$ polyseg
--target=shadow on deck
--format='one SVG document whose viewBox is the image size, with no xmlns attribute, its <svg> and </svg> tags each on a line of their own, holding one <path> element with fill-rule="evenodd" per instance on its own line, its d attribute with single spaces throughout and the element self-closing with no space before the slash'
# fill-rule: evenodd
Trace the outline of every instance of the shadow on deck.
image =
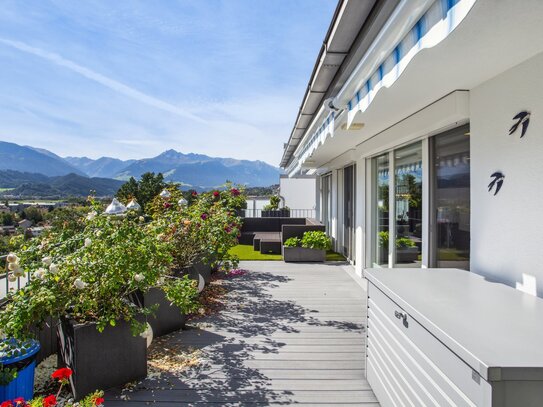
<svg viewBox="0 0 543 407">
<path fill-rule="evenodd" d="M 122 393 L 120 389 L 108 391 L 106 401 L 107 406 L 134 406 L 152 404 L 160 406 L 201 405 L 315 405 L 378 406 L 377 402 L 365 378 L 364 366 L 365 344 L 365 293 L 340 264 L 287 264 L 280 262 L 243 262 L 240 267 L 248 270 L 247 274 L 224 280 L 229 290 L 227 307 L 218 314 L 197 321 L 185 330 L 174 333 L 163 342 L 166 347 L 182 346 L 188 349 L 200 351 L 199 363 L 178 373 L 164 371 L 137 384 L 131 391 Z"/>
</svg>

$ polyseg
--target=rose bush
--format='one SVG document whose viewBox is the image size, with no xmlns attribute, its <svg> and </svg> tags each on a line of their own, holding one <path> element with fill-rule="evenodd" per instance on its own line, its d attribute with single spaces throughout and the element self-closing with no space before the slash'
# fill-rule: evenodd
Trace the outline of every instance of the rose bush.
<svg viewBox="0 0 543 407">
<path fill-rule="evenodd" d="M 134 334 L 143 332 L 146 327 L 143 316 L 150 314 L 152 309 L 137 306 L 128 299 L 136 291 L 144 292 L 157 285 L 167 287 L 168 297 L 174 304 L 178 298 L 190 299 L 176 305 L 188 313 L 192 310 L 197 293 L 196 285 L 187 278 L 179 281 L 171 275 L 172 245 L 164 236 L 167 231 L 163 224 L 145 225 L 140 217 L 130 213 L 125 216 L 105 216 L 98 205 L 94 203 L 94 208 L 86 218 L 84 228 L 66 240 L 63 233 L 50 233 L 45 238 L 31 241 L 24 247 L 16 263 L 18 267 L 31 274 L 32 278 L 25 287 L 8 295 L 8 303 L 0 312 L 0 324 L 7 335 L 17 338 L 25 338 L 33 326 L 44 322 L 47 317 L 66 317 L 81 323 L 90 322 L 96 323 L 98 329 L 102 330 L 108 325 L 114 326 L 119 319 L 130 322 Z"/>
</svg>

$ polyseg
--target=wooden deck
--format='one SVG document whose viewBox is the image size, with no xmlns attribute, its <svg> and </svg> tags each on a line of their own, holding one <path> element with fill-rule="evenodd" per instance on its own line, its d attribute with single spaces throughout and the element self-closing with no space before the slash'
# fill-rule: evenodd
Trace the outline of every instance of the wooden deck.
<svg viewBox="0 0 543 407">
<path fill-rule="evenodd" d="M 365 291 L 349 274 L 345 265 L 329 264 L 314 265 L 304 264 L 288 264 L 278 262 L 243 262 L 240 267 L 249 271 L 245 275 L 229 279 L 227 284 L 231 285 L 229 307 L 219 314 L 198 321 L 198 326 L 173 334 L 170 339 L 202 351 L 201 364 L 184 371 L 181 375 L 143 380 L 128 396 L 129 400 L 121 400 L 119 391 L 112 390 L 105 395 L 107 407 L 153 405 L 162 407 L 199 405 L 222 406 L 254 406 L 299 404 L 305 406 L 379 406 L 365 378 L 364 366 L 365 342 Z"/>
</svg>

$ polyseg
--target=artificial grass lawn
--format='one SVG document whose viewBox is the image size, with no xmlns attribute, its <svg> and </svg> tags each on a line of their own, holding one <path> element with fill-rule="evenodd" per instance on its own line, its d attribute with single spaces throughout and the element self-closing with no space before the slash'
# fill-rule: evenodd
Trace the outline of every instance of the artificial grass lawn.
<svg viewBox="0 0 543 407">
<path fill-rule="evenodd" d="M 229 250 L 229 254 L 235 255 L 242 261 L 269 260 L 282 260 L 282 254 L 263 254 L 257 251 L 254 251 L 252 245 L 238 245 Z M 343 261 L 346 259 L 340 254 L 332 251 L 328 251 L 326 257 L 326 261 Z"/>
</svg>

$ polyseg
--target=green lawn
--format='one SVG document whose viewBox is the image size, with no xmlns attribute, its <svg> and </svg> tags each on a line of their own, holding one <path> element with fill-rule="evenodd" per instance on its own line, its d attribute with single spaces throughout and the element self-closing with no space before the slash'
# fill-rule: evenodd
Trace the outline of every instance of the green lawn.
<svg viewBox="0 0 543 407">
<path fill-rule="evenodd" d="M 229 250 L 230 254 L 236 255 L 240 260 L 250 261 L 259 260 L 282 260 L 282 256 L 279 254 L 262 254 L 258 251 L 254 251 L 252 245 L 238 245 Z M 338 253 L 331 251 L 327 251 L 326 261 L 343 261 L 346 259 Z"/>
</svg>

